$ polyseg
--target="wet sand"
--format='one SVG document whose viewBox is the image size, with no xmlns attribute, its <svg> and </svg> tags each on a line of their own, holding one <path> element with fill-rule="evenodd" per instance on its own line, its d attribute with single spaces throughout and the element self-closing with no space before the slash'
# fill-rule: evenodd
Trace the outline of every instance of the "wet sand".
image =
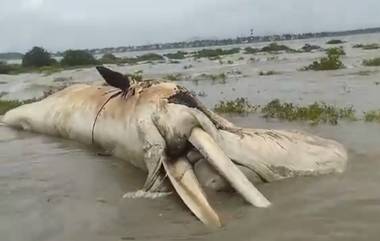
<svg viewBox="0 0 380 241">
<path fill-rule="evenodd" d="M 221 230 L 210 230 L 197 220 L 175 195 L 154 200 L 121 198 L 125 192 L 137 190 L 143 185 L 146 174 L 123 161 L 109 157 L 97 156 L 95 150 L 72 141 L 14 130 L 0 125 L 0 240 L 14 241 L 27 240 L 39 241 L 82 240 L 258 240 L 262 241 L 347 240 L 379 240 L 380 206 L 380 148 L 380 127 L 379 123 L 343 122 L 336 126 L 323 125 L 313 126 L 300 122 L 267 121 L 255 115 L 242 116 L 230 115 L 228 119 L 238 125 L 256 128 L 294 129 L 303 130 L 342 142 L 349 151 L 349 164 L 345 174 L 316 177 L 298 178 L 257 186 L 273 204 L 269 209 L 260 209 L 247 205 L 236 193 L 218 193 L 208 192 L 211 201 L 226 225 Z M 189 75 L 226 72 L 239 69 L 243 75 L 229 75 L 226 84 L 216 83 L 206 80 L 198 82 L 184 81 L 179 82 L 196 92 L 203 91 L 208 94 L 200 99 L 210 107 L 220 100 L 246 96 L 254 104 L 264 104 L 275 98 L 302 104 L 320 101 L 340 106 L 353 105 L 360 115 L 362 111 L 380 108 L 379 86 L 374 83 L 380 80 L 380 69 L 361 66 L 361 59 L 380 56 L 380 50 L 365 51 L 351 48 L 352 44 L 379 42 L 380 34 L 346 37 L 349 42 L 345 44 L 347 55 L 343 60 L 348 68 L 343 70 L 322 72 L 300 72 L 296 70 L 324 53 L 280 54 L 277 60 L 266 60 L 270 55 L 235 55 L 224 58 L 235 60 L 233 65 L 221 65 L 214 61 L 204 60 L 200 63 L 185 59 L 181 64 L 165 64 L 112 67 L 125 72 L 140 69 L 149 77 L 161 77 L 168 73 L 179 72 Z M 11 92 L 5 98 L 25 98 L 36 97 L 49 87 L 63 84 L 52 80 L 60 76 L 71 78 L 69 82 L 88 82 L 101 81 L 94 69 L 65 71 L 48 76 L 37 74 L 26 74 L 15 76 L 0 76 L 0 80 L 7 82 L 0 85 L 0 91 Z M 292 47 L 301 47 L 305 42 L 322 45 L 327 39 L 285 42 Z M 266 76 L 257 76 L 260 70 L 282 71 L 280 75 Z M 184 70 L 183 66 L 190 63 L 194 65 L 192 69 Z M 258 62 L 248 63 L 249 57 L 259 58 Z M 357 75 L 359 71 L 373 71 L 368 75 Z M 246 59 L 238 60 L 242 56 Z"/>
</svg>

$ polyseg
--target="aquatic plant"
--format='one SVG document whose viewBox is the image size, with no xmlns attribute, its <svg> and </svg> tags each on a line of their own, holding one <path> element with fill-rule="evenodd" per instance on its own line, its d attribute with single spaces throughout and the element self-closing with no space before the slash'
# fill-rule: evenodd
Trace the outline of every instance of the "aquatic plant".
<svg viewBox="0 0 380 241">
<path fill-rule="evenodd" d="M 333 39 L 328 41 L 327 40 L 326 44 L 331 44 L 329 45 L 338 44 L 342 44 L 346 42 L 338 39 Z"/>
<path fill-rule="evenodd" d="M 213 74 L 208 74 L 204 73 L 199 76 L 199 77 L 203 79 L 209 79 L 214 81 L 219 80 L 224 80 L 228 77 L 227 76 L 225 73 Z"/>
<path fill-rule="evenodd" d="M 178 51 L 175 53 L 170 53 L 163 55 L 170 59 L 183 59 L 187 57 L 185 56 L 189 53 L 182 51 Z"/>
<path fill-rule="evenodd" d="M 379 122 L 380 124 L 380 110 L 376 110 L 372 111 L 369 111 L 364 113 L 364 120 L 367 122 Z"/>
<path fill-rule="evenodd" d="M 182 79 L 183 77 L 184 76 L 180 73 L 175 73 L 173 74 L 169 74 L 165 76 L 164 75 L 164 79 L 172 81 L 178 81 Z"/>
<path fill-rule="evenodd" d="M 260 49 L 257 48 L 247 47 L 244 49 L 244 54 L 254 54 L 260 52 Z"/>
<path fill-rule="evenodd" d="M 13 66 L 6 63 L 7 62 L 0 61 L 0 74 L 7 74 L 11 73 L 14 69 L 14 67 Z"/>
<path fill-rule="evenodd" d="M 146 53 L 148 54 L 144 54 L 140 56 L 137 56 L 136 58 L 137 62 L 146 61 L 153 61 L 164 60 L 163 56 L 159 55 L 161 54 L 151 53 Z"/>
<path fill-rule="evenodd" d="M 138 64 L 136 63 L 147 61 L 145 62 L 158 61 L 164 61 L 164 57 L 162 55 L 154 53 L 148 53 L 139 56 L 133 57 L 126 57 L 121 59 L 120 62 L 122 63 L 126 63 L 131 65 Z"/>
<path fill-rule="evenodd" d="M 274 118 L 286 120 L 291 121 L 299 120 L 306 121 L 311 121 L 312 124 L 324 123 L 337 124 L 339 119 L 356 120 L 355 111 L 352 107 L 340 108 L 329 105 L 322 102 L 320 103 L 316 102 L 313 104 L 303 107 L 297 106 L 291 103 L 281 103 L 279 99 L 275 99 L 262 108 L 261 111 L 264 114 L 263 117 L 268 118 Z"/>
<path fill-rule="evenodd" d="M 369 75 L 377 73 L 379 71 L 364 70 L 360 70 L 360 71 L 352 73 L 350 74 L 353 75 L 366 76 L 370 76 Z"/>
<path fill-rule="evenodd" d="M 343 48 L 344 47 L 335 47 L 333 48 L 328 48 L 326 51 L 327 55 L 330 56 L 345 56 L 346 54 Z"/>
<path fill-rule="evenodd" d="M 121 60 L 122 59 L 117 57 L 111 53 L 107 53 L 102 56 L 99 61 L 104 64 L 115 64 L 120 63 Z"/>
<path fill-rule="evenodd" d="M 246 98 L 241 97 L 231 101 L 221 101 L 217 104 L 214 107 L 214 111 L 218 112 L 219 113 L 236 113 L 240 114 L 247 113 L 255 112 L 258 108 L 258 106 L 251 105 Z"/>
<path fill-rule="evenodd" d="M 240 52 L 240 48 L 238 48 L 226 49 L 226 50 L 219 48 L 215 49 L 203 49 L 193 53 L 193 57 L 198 58 L 213 58 L 218 57 L 224 55 L 228 55 L 235 54 Z"/>
<path fill-rule="evenodd" d="M 275 42 L 274 42 L 264 47 L 259 51 L 264 52 L 276 52 L 280 51 L 293 52 L 297 52 L 297 50 L 295 50 L 285 45 L 281 45 Z"/>
<path fill-rule="evenodd" d="M 320 58 L 318 61 L 315 61 L 311 64 L 309 66 L 305 66 L 302 70 L 313 70 L 317 71 L 328 70 L 334 70 L 341 69 L 345 67 L 341 59 L 342 56 L 346 54 L 343 48 L 330 48 L 326 51 L 328 56 Z"/>
<path fill-rule="evenodd" d="M 376 58 L 365 60 L 363 61 L 363 65 L 368 66 L 380 66 L 380 57 L 377 58 Z"/>
<path fill-rule="evenodd" d="M 352 47 L 355 48 L 361 48 L 365 50 L 371 50 L 378 49 L 380 48 L 380 44 L 374 43 L 370 44 L 356 44 Z"/>
<path fill-rule="evenodd" d="M 300 49 L 304 52 L 310 52 L 314 50 L 318 50 L 322 48 L 321 47 L 317 45 L 314 45 L 306 44 Z"/>
<path fill-rule="evenodd" d="M 260 71 L 259 74 L 261 76 L 267 76 L 279 74 L 280 72 L 275 71 L 271 70 L 267 71 Z"/>
</svg>

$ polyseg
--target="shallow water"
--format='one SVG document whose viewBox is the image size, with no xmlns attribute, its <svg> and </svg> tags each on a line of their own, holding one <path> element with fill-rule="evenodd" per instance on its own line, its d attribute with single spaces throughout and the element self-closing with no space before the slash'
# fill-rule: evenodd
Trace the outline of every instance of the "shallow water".
<svg viewBox="0 0 380 241">
<path fill-rule="evenodd" d="M 154 200 L 121 198 L 124 193 L 142 188 L 146 174 L 126 163 L 115 158 L 97 156 L 95 150 L 71 141 L 0 127 L 0 240 L 14 241 L 25 240 L 100 240 L 269 240 L 322 240 L 379 240 L 380 206 L 380 148 L 380 124 L 362 122 L 342 122 L 335 126 L 325 125 L 313 126 L 300 122 L 291 123 L 272 120 L 267 121 L 255 115 L 241 116 L 226 116 L 237 125 L 256 128 L 299 129 L 342 142 L 349 151 L 349 164 L 345 174 L 291 179 L 257 186 L 273 204 L 269 209 L 258 209 L 248 205 L 236 194 L 208 192 L 211 202 L 223 219 L 225 226 L 219 230 L 209 230 L 193 216 L 175 195 Z M 204 60 L 200 63 L 192 60 L 186 60 L 179 64 L 168 64 L 125 66 L 112 67 L 125 72 L 142 69 L 147 77 L 161 77 L 168 73 L 182 72 L 186 75 L 196 75 L 202 73 L 217 73 L 240 69 L 242 75 L 228 75 L 227 84 L 215 83 L 205 80 L 197 83 L 190 81 L 180 81 L 180 83 L 197 92 L 203 91 L 208 94 L 200 100 L 211 107 L 220 100 L 246 96 L 254 104 L 264 104 L 275 98 L 304 104 L 321 101 L 341 106 L 353 105 L 360 115 L 362 111 L 380 108 L 379 86 L 374 83 L 380 80 L 380 69 L 360 66 L 362 59 L 380 55 L 380 50 L 365 51 L 351 48 L 355 43 L 371 43 L 380 41 L 380 34 L 345 37 L 349 42 L 345 44 L 347 55 L 343 60 L 348 68 L 344 70 L 321 72 L 300 72 L 296 69 L 308 64 L 323 53 L 297 54 L 280 54 L 276 60 L 266 60 L 270 55 L 251 55 L 259 60 L 252 64 L 248 59 L 252 56 L 242 55 L 246 60 L 237 60 L 241 55 L 228 56 L 224 60 L 233 59 L 235 64 L 221 65 L 215 61 Z M 4 98 L 26 98 L 37 97 L 47 88 L 63 84 L 53 80 L 59 77 L 68 78 L 70 83 L 101 81 L 94 69 L 64 71 L 48 76 L 36 74 L 24 74 L 16 76 L 0 76 L 0 92 L 9 92 Z M 327 39 L 289 41 L 284 44 L 300 48 L 305 42 L 324 46 Z M 257 76 L 259 70 L 275 70 L 283 73 L 273 76 Z M 183 65 L 193 64 L 193 69 L 184 70 Z M 359 71 L 371 71 L 370 75 L 358 75 Z"/>
<path fill-rule="evenodd" d="M 332 175 L 317 177 L 298 178 L 257 186 L 271 201 L 273 206 L 267 209 L 258 209 L 248 205 L 235 193 L 208 193 L 212 202 L 226 224 L 221 230 L 209 230 L 192 215 L 175 195 L 154 200 L 121 198 L 124 192 L 136 190 L 143 185 L 145 174 L 125 162 L 109 157 L 99 157 L 94 150 L 71 141 L 0 127 L 0 233 L 3 240 L 173 240 L 359 240 L 378 240 L 380 233 L 378 226 L 380 219 L 380 190 L 377 185 L 380 181 L 380 137 L 380 125 L 372 125 L 360 123 L 344 123 L 338 126 L 321 126 L 311 127 L 306 124 L 271 121 L 267 122 L 254 116 L 229 116 L 228 118 L 240 125 L 270 128 L 302 129 L 326 137 L 334 138 L 344 143 L 349 150 L 349 168 L 343 175 Z"/>
</svg>

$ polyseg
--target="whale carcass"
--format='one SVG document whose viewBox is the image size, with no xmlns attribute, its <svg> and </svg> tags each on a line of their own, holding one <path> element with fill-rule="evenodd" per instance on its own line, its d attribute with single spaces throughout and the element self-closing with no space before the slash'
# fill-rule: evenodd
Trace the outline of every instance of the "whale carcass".
<svg viewBox="0 0 380 241">
<path fill-rule="evenodd" d="M 97 145 L 109 153 L 119 158 L 124 159 L 149 173 L 143 188 L 145 192 L 164 192 L 171 185 L 191 211 L 204 223 L 211 226 L 221 226 L 221 221 L 217 213 L 210 204 L 202 188 L 205 187 L 220 190 L 228 186 L 233 188 L 249 203 L 257 207 L 267 207 L 271 204 L 255 186 L 256 182 L 269 182 L 296 176 L 313 175 L 344 172 L 347 159 L 346 152 L 342 145 L 334 141 L 299 132 L 274 130 L 239 128 L 206 108 L 186 89 L 176 84 L 150 80 L 130 85 L 127 96 L 119 96 L 112 99 L 103 107 L 103 103 L 112 95 L 112 88 L 108 86 L 95 86 L 79 84 L 68 87 L 40 101 L 24 105 L 9 111 L 4 115 L 2 122 L 9 126 L 26 130 L 73 139 L 83 143 Z M 101 110 L 95 124 L 94 121 L 99 110 Z"/>
</svg>

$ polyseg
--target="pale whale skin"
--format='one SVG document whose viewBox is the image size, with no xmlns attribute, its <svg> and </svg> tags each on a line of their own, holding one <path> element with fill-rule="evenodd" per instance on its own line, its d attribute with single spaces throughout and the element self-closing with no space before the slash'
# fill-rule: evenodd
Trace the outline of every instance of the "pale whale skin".
<svg viewBox="0 0 380 241">
<path fill-rule="evenodd" d="M 157 166 L 163 162 L 165 171 L 169 174 L 170 180 L 181 197 L 198 218 L 208 225 L 220 226 L 220 219 L 208 204 L 201 189 L 191 188 L 198 186 L 197 178 L 202 185 L 219 190 L 232 186 L 249 202 L 258 207 L 265 207 L 270 204 L 253 185 L 246 182 L 245 176 L 253 183 L 264 181 L 269 182 L 297 176 L 314 175 L 344 172 L 348 156 L 343 146 L 334 141 L 298 132 L 240 128 L 238 132 L 217 128 L 214 122 L 203 111 L 182 104 L 170 103 L 168 99 L 180 91 L 180 87 L 171 83 L 155 83 L 148 87 L 136 87 L 133 95 L 128 96 L 127 100 L 120 98 L 114 98 L 107 104 L 97 120 L 94 131 L 95 144 L 117 157 L 123 159 L 148 172 L 147 183 L 157 172 Z M 105 94 L 111 88 L 85 85 L 73 85 L 38 102 L 24 105 L 7 112 L 2 120 L 6 125 L 45 134 L 59 136 L 79 141 L 88 144 L 92 144 L 91 130 L 97 112 L 111 94 Z M 189 158 L 191 152 L 201 153 L 198 158 Z M 194 167 L 195 175 L 188 175 L 186 180 L 184 173 L 191 173 Z M 223 170 L 226 165 L 234 170 Z M 196 198 L 188 192 L 196 192 Z M 153 189 L 159 185 L 153 182 Z M 222 120 L 232 126 L 227 120 Z"/>
</svg>

